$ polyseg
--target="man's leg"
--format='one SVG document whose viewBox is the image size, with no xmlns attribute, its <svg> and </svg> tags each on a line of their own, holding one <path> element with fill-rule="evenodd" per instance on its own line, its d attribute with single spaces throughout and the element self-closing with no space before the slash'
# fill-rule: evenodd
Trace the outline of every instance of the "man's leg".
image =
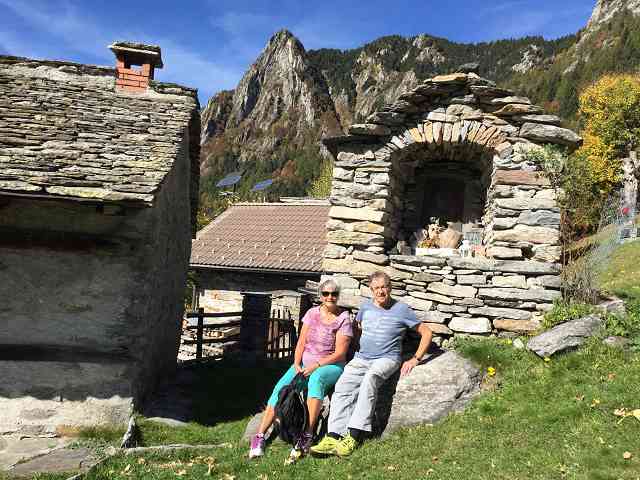
<svg viewBox="0 0 640 480">
<path fill-rule="evenodd" d="M 368 362 L 355 358 L 345 368 L 343 373 L 336 383 L 334 392 L 331 401 L 328 425 L 328 435 L 323 438 L 319 443 L 310 449 L 311 453 L 319 455 L 328 455 L 335 454 L 335 448 L 340 438 L 347 433 L 347 424 L 355 406 L 360 384 L 367 370 Z"/>
<path fill-rule="evenodd" d="M 377 398 L 379 388 L 401 365 L 401 361 L 385 358 L 381 358 L 373 361 L 363 378 L 360 386 L 356 404 L 347 426 L 351 429 L 355 429 L 368 432 L 372 432 L 372 424 Z"/>
<path fill-rule="evenodd" d="M 352 361 L 347 364 L 342 375 L 337 382 L 331 400 L 330 410 L 328 424 L 328 432 L 343 436 L 346 434 L 349 421 L 355 407 L 360 387 L 367 371 L 370 362 L 355 357 Z"/>
</svg>

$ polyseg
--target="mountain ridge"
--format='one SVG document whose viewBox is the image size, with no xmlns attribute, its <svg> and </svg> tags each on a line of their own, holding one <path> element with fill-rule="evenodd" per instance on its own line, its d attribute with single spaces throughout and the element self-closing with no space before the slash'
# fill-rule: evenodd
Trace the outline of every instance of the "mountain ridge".
<svg viewBox="0 0 640 480">
<path fill-rule="evenodd" d="M 459 65 L 476 61 L 479 74 L 529 97 L 548 111 L 571 119 L 576 112 L 579 89 L 605 71 L 629 70 L 640 63 L 640 0 L 598 0 L 587 26 L 575 34 L 552 40 L 537 36 L 472 44 L 458 43 L 426 34 L 409 37 L 394 35 L 382 37 L 355 49 L 344 50 L 330 49 L 309 50 L 290 32 L 283 29 L 273 35 L 256 61 L 249 68 L 235 90 L 217 93 L 202 111 L 203 130 L 201 166 L 203 177 L 220 176 L 230 170 L 240 168 L 297 184 L 288 194 L 303 194 L 314 176 L 319 174 L 321 162 L 329 156 L 319 140 L 323 137 L 342 133 L 353 123 L 365 121 L 368 116 L 426 78 L 456 70 Z"/>
</svg>

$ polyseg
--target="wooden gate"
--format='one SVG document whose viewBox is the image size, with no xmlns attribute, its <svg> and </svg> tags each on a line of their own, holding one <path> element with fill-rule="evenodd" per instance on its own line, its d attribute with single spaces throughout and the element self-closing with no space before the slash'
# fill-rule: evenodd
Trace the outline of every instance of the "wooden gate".
<svg viewBox="0 0 640 480">
<path fill-rule="evenodd" d="M 288 358 L 293 358 L 297 341 L 301 327 L 301 323 L 294 321 L 290 312 L 287 310 L 278 309 L 271 312 L 271 318 L 268 319 L 268 325 L 267 338 L 265 348 L 265 354 L 267 359 Z"/>
</svg>

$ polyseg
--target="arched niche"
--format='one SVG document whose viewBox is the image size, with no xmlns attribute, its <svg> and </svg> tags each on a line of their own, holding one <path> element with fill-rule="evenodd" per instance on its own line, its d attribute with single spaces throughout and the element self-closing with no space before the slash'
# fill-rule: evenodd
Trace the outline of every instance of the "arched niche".
<svg viewBox="0 0 640 480">
<path fill-rule="evenodd" d="M 328 224 L 325 270 L 329 272 L 352 272 L 360 261 L 384 265 L 386 257 L 398 252 L 399 242 L 410 240 L 411 233 L 427 221 L 428 217 L 440 215 L 466 229 L 475 228 L 480 231 L 481 243 L 480 254 L 496 259 L 558 262 L 560 254 L 560 210 L 548 181 L 525 153 L 549 142 L 576 148 L 582 140 L 573 132 L 559 126 L 561 120 L 553 115 L 546 115 L 530 101 L 473 74 L 457 73 L 427 80 L 411 91 L 401 95 L 396 102 L 369 116 L 366 123 L 351 125 L 348 135 L 323 141 L 335 158 L 331 199 L 332 207 Z"/>
</svg>

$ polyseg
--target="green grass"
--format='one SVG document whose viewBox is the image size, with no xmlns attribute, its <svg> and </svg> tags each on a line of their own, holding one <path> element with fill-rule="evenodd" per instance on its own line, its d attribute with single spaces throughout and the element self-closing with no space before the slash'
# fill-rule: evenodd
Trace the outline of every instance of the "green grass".
<svg viewBox="0 0 640 480">
<path fill-rule="evenodd" d="M 614 252 L 607 270 L 601 275 L 600 280 L 601 287 L 606 291 L 626 300 L 640 301 L 640 241 L 633 241 L 622 245 Z"/>
<path fill-rule="evenodd" d="M 196 393 L 199 413 L 209 420 L 207 424 L 193 424 L 179 429 L 161 426 L 142 420 L 141 425 L 145 444 L 188 443 L 229 445 L 207 451 L 169 454 L 149 454 L 139 457 L 116 456 L 89 476 L 90 480 L 144 478 L 165 479 L 206 477 L 211 464 L 211 478 L 222 479 L 367 479 L 572 479 L 635 479 L 640 477 L 640 421 L 630 417 L 621 421 L 613 412 L 617 408 L 640 409 L 640 357 L 637 353 L 611 349 L 595 339 L 582 350 L 544 362 L 527 352 L 514 349 L 508 341 L 482 340 L 458 342 L 460 351 L 483 368 L 495 367 L 497 375 L 488 379 L 486 391 L 463 413 L 454 415 L 434 427 L 424 426 L 402 430 L 383 440 L 369 441 L 349 459 L 304 459 L 294 466 L 283 466 L 289 447 L 277 442 L 272 445 L 265 458 L 250 462 L 247 458 L 247 445 L 239 440 L 248 419 L 260 406 L 278 374 L 285 367 L 249 368 L 221 363 L 201 372 L 203 389 Z M 626 450 L 634 456 L 630 459 L 622 458 Z"/>
</svg>

